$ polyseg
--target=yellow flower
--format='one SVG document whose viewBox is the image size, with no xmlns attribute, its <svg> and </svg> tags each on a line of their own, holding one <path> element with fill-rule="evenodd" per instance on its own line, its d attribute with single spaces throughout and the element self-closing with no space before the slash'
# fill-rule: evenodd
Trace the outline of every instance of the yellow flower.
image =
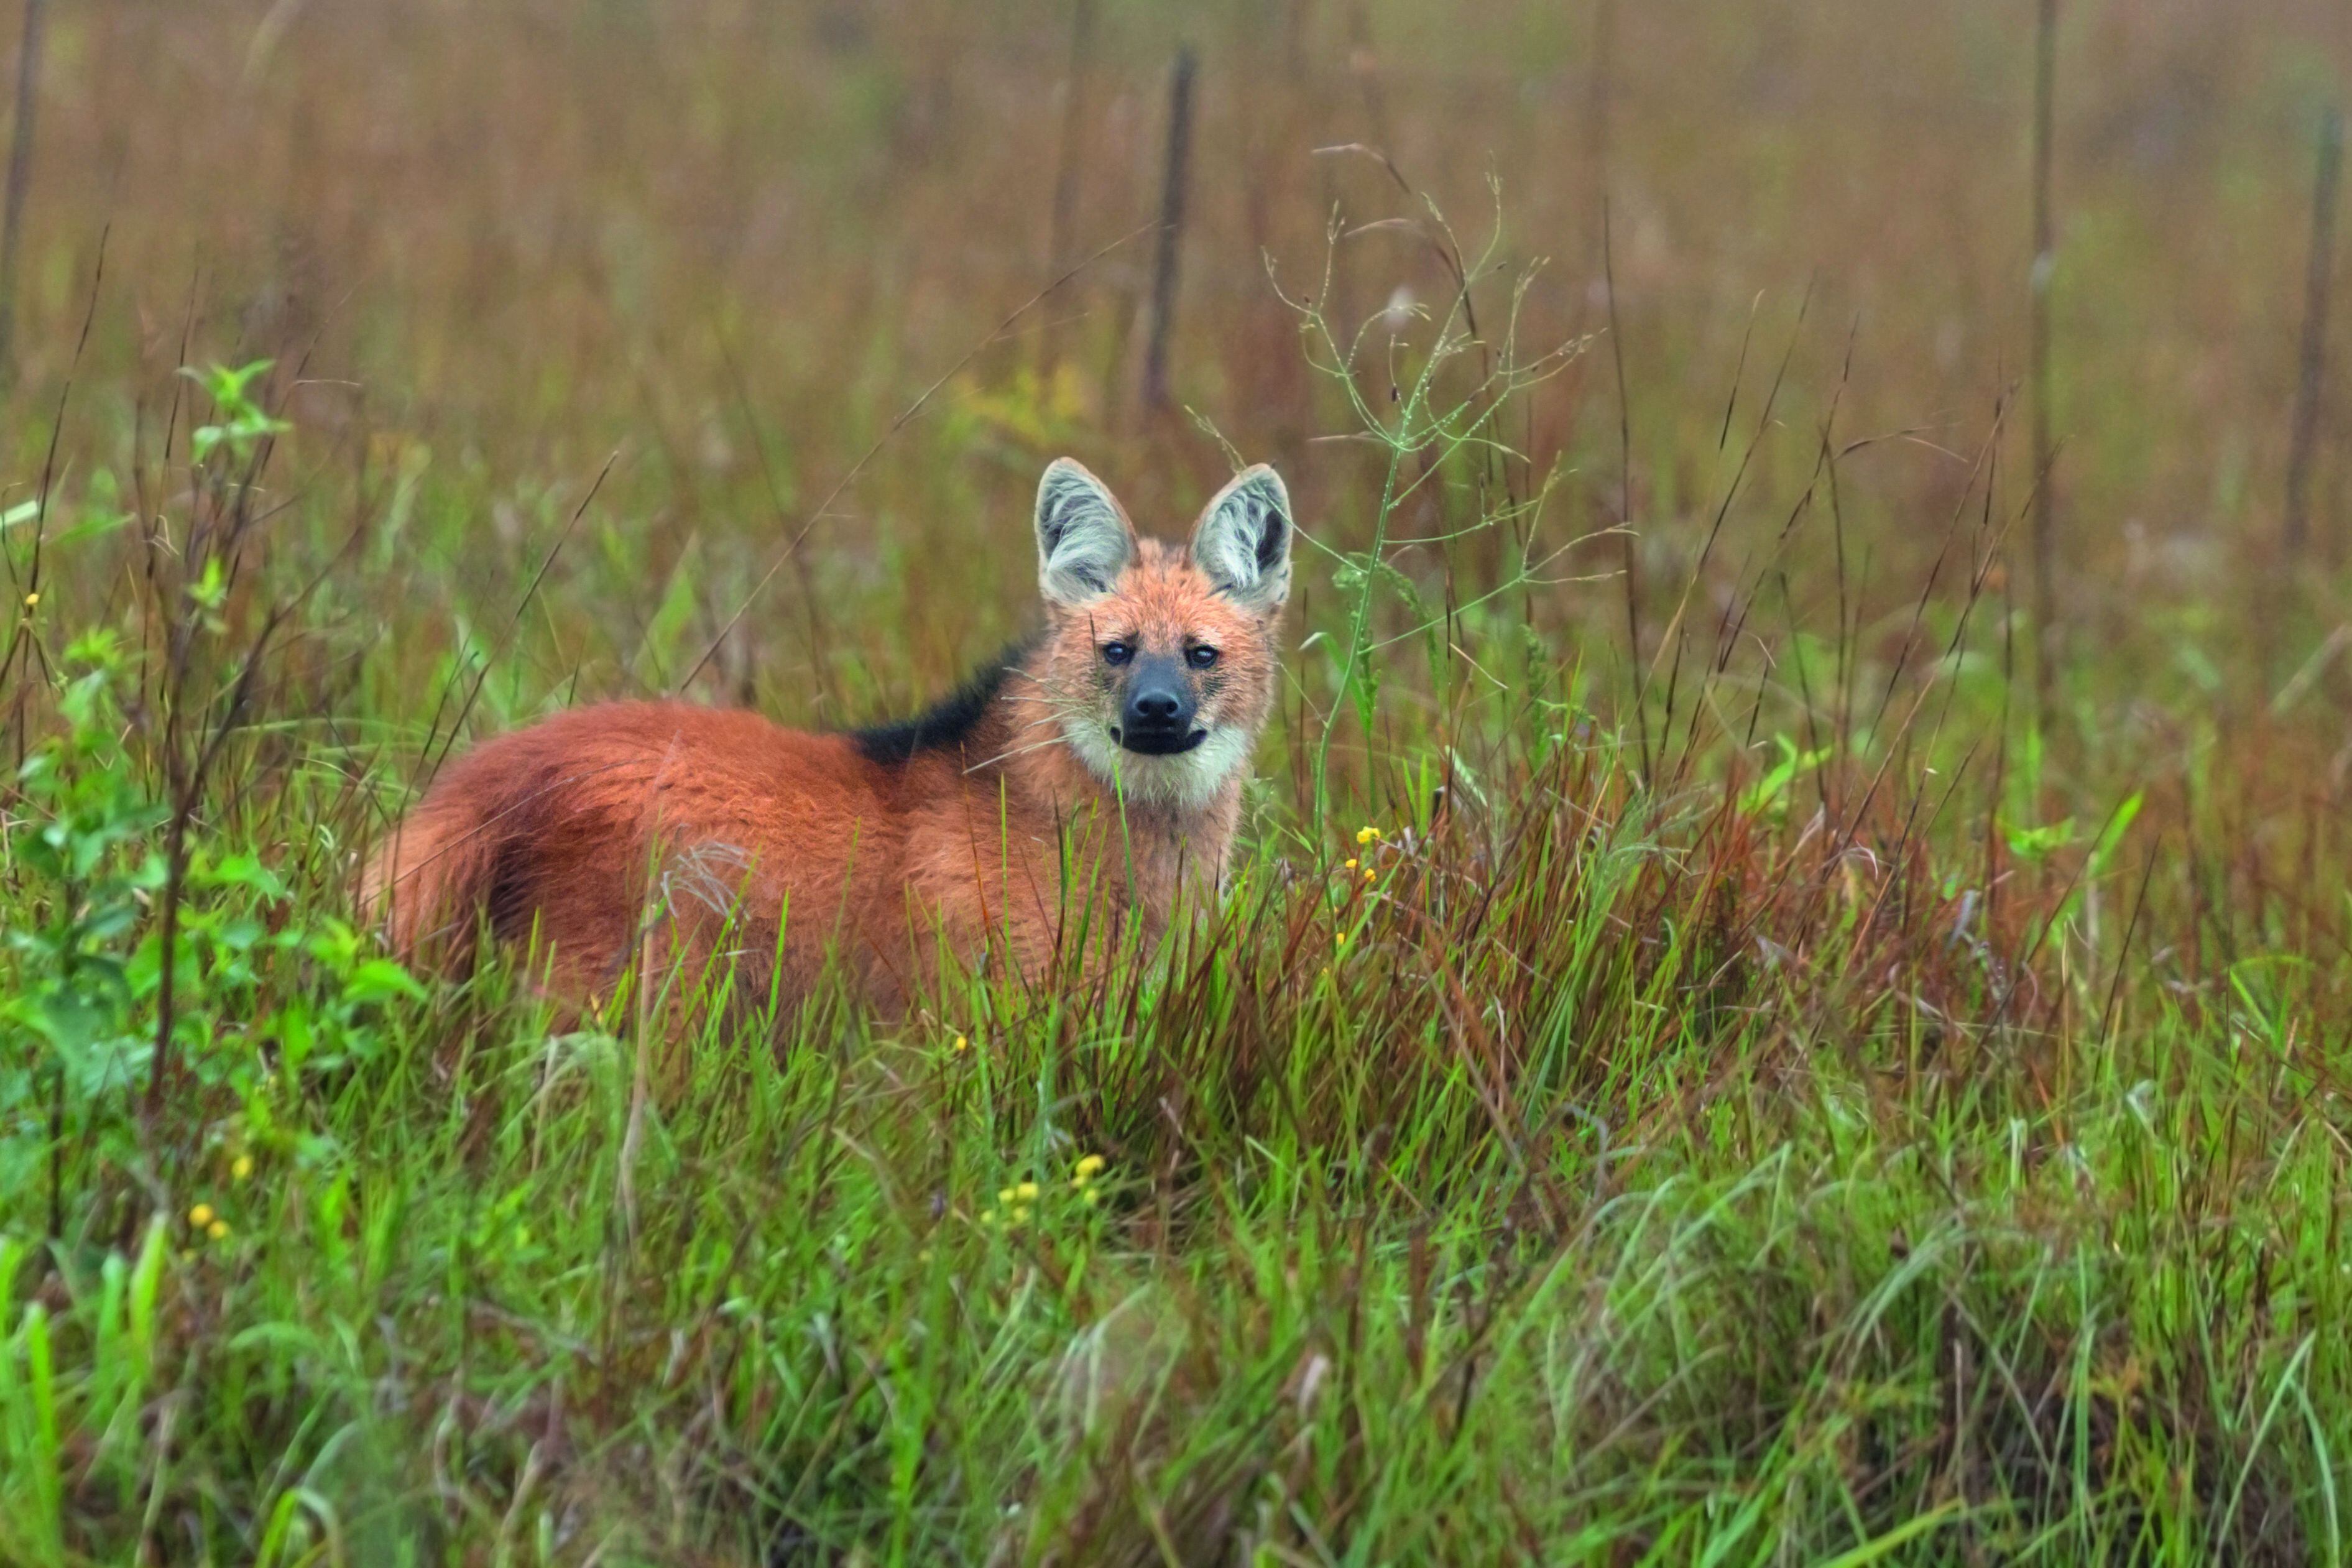
<svg viewBox="0 0 2352 1568">
<path fill-rule="evenodd" d="M 1372 826 L 1367 826 L 1360 828 L 1355 837 L 1360 847 L 1370 845 L 1378 835 L 1378 830 Z"/>
<path fill-rule="evenodd" d="M 37 607 L 40 600 L 40 594 L 37 591 L 26 593 L 24 599 L 24 605 L 28 609 Z"/>
<path fill-rule="evenodd" d="M 1024 1181 L 1012 1189 L 1013 1202 L 1024 1204 L 1033 1202 L 1039 1196 L 1040 1190 L 1038 1184 L 1033 1181 Z"/>
<path fill-rule="evenodd" d="M 1344 861 L 1344 868 L 1351 871 L 1359 868 L 1359 859 L 1351 858 Z"/>
<path fill-rule="evenodd" d="M 233 1162 L 231 1171 L 234 1179 L 240 1182 L 247 1180 L 251 1176 L 254 1167 L 254 1162 L 250 1154 L 240 1154 Z"/>
<path fill-rule="evenodd" d="M 1335 947 L 1344 947 L 1348 940 L 1348 933 L 1344 931 L 1335 933 Z"/>
<path fill-rule="evenodd" d="M 1368 882 L 1376 879 L 1377 873 L 1374 868 L 1367 867 L 1363 868 L 1363 879 Z"/>
<path fill-rule="evenodd" d="M 1015 1199 L 1015 1189 L 1010 1185 L 1000 1190 L 996 1199 L 1000 1205 L 1011 1205 Z"/>
<path fill-rule="evenodd" d="M 955 1052 L 963 1052 L 969 1048 L 969 1041 L 966 1036 L 960 1034 L 954 1037 L 952 1047 Z"/>
<path fill-rule="evenodd" d="M 996 1221 L 997 1211 L 993 1206 L 982 1211 L 980 1216 L 981 1223 L 984 1225 L 992 1225 Z"/>
<path fill-rule="evenodd" d="M 230 1227 L 225 1220 L 215 1219 L 206 1228 L 206 1233 L 210 1239 L 219 1242 L 229 1235 Z"/>
<path fill-rule="evenodd" d="M 1089 1206 L 1094 1206 L 1098 1203 L 1099 1194 L 1097 1190 L 1090 1186 L 1082 1190 L 1080 1196 L 1083 1203 Z"/>
<path fill-rule="evenodd" d="M 1107 1160 L 1099 1154 L 1089 1154 L 1078 1160 L 1074 1168 L 1074 1182 L 1083 1184 L 1091 1180 L 1107 1167 Z"/>
<path fill-rule="evenodd" d="M 1027 1206 L 1016 1206 L 1010 1211 L 1009 1223 L 1016 1226 L 1026 1224 L 1032 1213 Z"/>
<path fill-rule="evenodd" d="M 193 1229 L 205 1230 L 215 1222 L 215 1212 L 210 1205 L 199 1202 L 189 1210 L 188 1221 Z"/>
</svg>

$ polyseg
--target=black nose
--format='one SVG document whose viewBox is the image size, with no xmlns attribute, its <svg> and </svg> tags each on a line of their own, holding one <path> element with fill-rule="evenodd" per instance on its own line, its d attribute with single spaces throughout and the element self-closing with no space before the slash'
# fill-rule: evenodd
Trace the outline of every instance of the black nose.
<svg viewBox="0 0 2352 1568">
<path fill-rule="evenodd" d="M 1193 725 L 1194 705 L 1190 689 L 1173 658 L 1137 658 L 1127 684 L 1118 739 L 1127 749 L 1150 754 L 1190 749 L 1194 741 Z"/>
</svg>

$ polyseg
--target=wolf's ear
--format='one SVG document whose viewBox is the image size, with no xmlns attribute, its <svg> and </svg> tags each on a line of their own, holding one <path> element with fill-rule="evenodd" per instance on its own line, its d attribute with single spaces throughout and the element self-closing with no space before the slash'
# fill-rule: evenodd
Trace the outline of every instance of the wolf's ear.
<svg viewBox="0 0 2352 1568">
<path fill-rule="evenodd" d="M 1039 588 L 1048 602 L 1066 606 L 1080 605 L 1107 593 L 1138 552 L 1133 531 L 1120 505 L 1097 478 L 1072 458 L 1060 458 L 1045 468 L 1038 490 L 1034 519 L 1039 555 Z"/>
<path fill-rule="evenodd" d="M 1270 467 L 1257 464 L 1236 476 L 1208 504 L 1195 527 L 1191 544 L 1192 560 L 1220 592 L 1248 608 L 1268 615 L 1279 609 L 1286 599 L 1290 584 L 1291 509 L 1284 484 Z"/>
</svg>

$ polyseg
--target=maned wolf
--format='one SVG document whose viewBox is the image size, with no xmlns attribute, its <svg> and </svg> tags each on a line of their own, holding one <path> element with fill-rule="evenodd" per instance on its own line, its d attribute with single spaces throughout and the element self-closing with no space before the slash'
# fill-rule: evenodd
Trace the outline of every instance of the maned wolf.
<svg viewBox="0 0 2352 1568">
<path fill-rule="evenodd" d="M 404 957 L 447 967 L 466 965 L 481 924 L 504 942 L 537 941 L 556 994 L 578 1002 L 606 994 L 634 959 L 646 969 L 677 960 L 704 980 L 722 963 L 739 1001 L 804 994 L 831 962 L 876 1006 L 898 1011 L 944 960 L 1038 976 L 1063 960 L 1088 963 L 1138 915 L 1147 941 L 1164 931 L 1184 897 L 1215 889 L 1235 832 L 1245 766 L 1276 694 L 1277 622 L 1290 586 L 1291 510 L 1281 479 L 1262 465 L 1234 478 L 1202 510 L 1184 552 L 1137 537 L 1123 508 L 1094 474 L 1066 458 L 1045 469 L 1034 515 L 1046 626 L 923 716 L 854 734 L 791 731 L 753 714 L 666 701 L 578 709 L 484 743 L 449 766 L 366 868 L 362 896 Z"/>
</svg>

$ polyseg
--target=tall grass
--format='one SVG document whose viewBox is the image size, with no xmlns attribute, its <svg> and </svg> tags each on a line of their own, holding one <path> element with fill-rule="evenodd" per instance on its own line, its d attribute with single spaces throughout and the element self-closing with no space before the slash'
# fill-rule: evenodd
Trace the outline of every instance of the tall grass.
<svg viewBox="0 0 2352 1568">
<path fill-rule="evenodd" d="M 835 66 L 799 96 L 752 85 L 786 22 L 601 11 L 533 51 L 529 10 L 486 12 L 467 49 L 373 12 L 236 38 L 246 91 L 176 146 L 191 161 L 247 132 L 377 277 L 233 313 L 228 281 L 156 261 L 199 205 L 140 142 L 103 278 L 66 238 L 71 289 L 27 301 L 13 429 L 0 963 L 0 1560 L 322 1563 L 2339 1561 L 2352 1377 L 2341 1343 L 2347 996 L 2339 654 L 2323 591 L 2271 612 L 2300 672 L 2274 685 L 2233 589 L 2195 562 L 2269 500 L 2229 492 L 2230 425 L 2135 461 L 2263 373 L 2196 283 L 2221 263 L 2199 242 L 2141 255 L 2153 184 L 2069 182 L 2068 269 L 2211 313 L 2125 353 L 2103 320 L 2069 321 L 2052 406 L 2069 445 L 2068 541 L 2070 647 L 2042 706 L 2011 701 L 2039 633 L 2010 569 L 2035 500 L 1988 305 L 1965 292 L 1851 317 L 1860 284 L 1678 253 L 1673 227 L 1757 167 L 1802 168 L 1740 86 L 1729 174 L 1651 152 L 1747 25 L 1693 32 L 1669 80 L 1642 7 L 1615 15 L 1605 289 L 1543 263 L 1557 196 L 1507 160 L 1493 242 L 1464 247 L 1436 214 L 1466 165 L 1529 124 L 1489 95 L 1441 117 L 1444 74 L 1507 68 L 1381 7 L 1299 33 L 1319 61 L 1236 130 L 1257 37 L 1203 51 L 1196 232 L 1171 384 L 1206 428 L 1295 475 L 1304 545 L 1285 701 L 1262 749 L 1231 894 L 1200 926 L 1082 984 L 942 980 L 904 1020 L 870 1018 L 833 991 L 719 1008 L 656 973 L 576 1025 L 552 1020 L 521 953 L 458 984 L 403 973 L 352 922 L 351 867 L 451 746 L 574 700 L 675 688 L 834 723 L 908 703 L 1023 615 L 1032 568 L 1020 500 L 1045 456 L 1076 445 L 1168 520 L 1229 461 L 1217 443 L 1122 408 L 1141 273 L 1119 245 L 1000 330 L 1041 284 L 1033 234 L 997 276 L 979 120 L 1061 127 L 1057 105 L 972 106 L 1026 72 L 1020 17 L 982 37 L 919 7 L 815 38 Z M 337 87 L 500 132 L 437 195 L 398 138 L 367 162 Z M 52 19 L 61 71 L 152 48 L 226 49 L 200 22 L 109 9 Z M 760 230 L 758 139 L 817 127 L 836 151 L 788 167 L 795 200 L 881 193 L 804 232 Z M 603 292 L 517 258 L 584 213 L 624 226 L 658 207 L 674 229 L 604 245 Z M 2210 55 L 2228 105 L 2194 168 L 2236 169 L 2260 75 L 2236 41 Z M 1147 21 L 1106 5 L 1088 47 L 1148 92 L 1166 55 Z M 1795 144 L 1868 172 L 1862 93 L 1810 110 Z M 68 148 L 148 122 L 104 85 L 42 121 Z M 360 71 L 369 49 L 509 82 L 467 99 Z M 1029 211 L 1115 240 L 1109 175 L 1066 198 L 1040 176 Z M 630 91 L 587 117 L 557 85 L 680 80 L 670 140 Z M 503 133 L 530 128 L 555 195 L 508 210 Z M 1096 171 L 1157 146 L 1108 84 Z M 1882 180 L 1856 254 L 1895 266 L 1904 188 Z M 779 254 L 842 286 L 823 310 L 769 292 Z M 2115 23 L 2124 63 L 2189 48 L 2182 30 Z M 733 260 L 680 237 L 701 200 L 742 231 Z M 2248 223 L 2300 232 L 2292 158 Z M 1885 165 L 1980 186 L 1916 134 Z M 651 146 L 697 178 L 637 191 L 630 155 Z M 1968 77 L 1966 22 L 1956 34 L 1906 68 Z M 1067 15 L 1036 13 L 1043 66 L 1069 55 Z M 1830 68 L 1801 36 L 1767 55 L 1802 78 Z M 394 237 L 333 171 L 412 213 Z M 1969 372 L 1944 372 L 1929 344 L 1954 318 Z"/>
</svg>

